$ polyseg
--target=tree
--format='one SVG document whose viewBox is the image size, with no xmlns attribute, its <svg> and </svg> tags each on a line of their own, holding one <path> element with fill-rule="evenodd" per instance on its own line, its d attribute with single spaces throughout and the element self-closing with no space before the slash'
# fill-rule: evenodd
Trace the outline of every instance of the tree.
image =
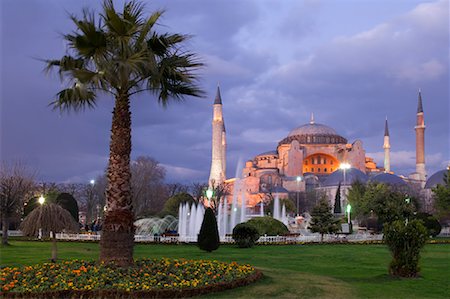
<svg viewBox="0 0 450 299">
<path fill-rule="evenodd" d="M 409 196 L 408 194 L 403 191 L 399 190 L 392 186 L 381 183 L 368 183 L 364 189 L 359 187 L 351 189 L 349 199 L 355 214 L 358 218 L 367 218 L 373 213 L 378 217 L 378 221 L 383 224 L 392 222 L 396 220 L 404 220 L 412 216 L 417 209 L 418 202 L 417 198 Z M 359 193 L 364 190 L 362 197 Z"/>
<path fill-rule="evenodd" d="M 200 202 L 204 197 L 205 195 L 205 190 L 207 190 L 208 186 L 208 184 L 207 183 L 195 182 L 191 185 L 190 190 L 190 192 L 196 202 Z"/>
<path fill-rule="evenodd" d="M 341 206 L 341 184 L 339 183 L 335 198 L 334 209 L 334 214 L 340 214 L 342 213 Z"/>
<path fill-rule="evenodd" d="M 187 203 L 191 204 L 195 202 L 193 197 L 189 194 L 187 193 L 179 193 L 172 197 L 167 200 L 164 206 L 163 213 L 165 215 L 169 214 L 174 216 L 178 216 L 179 207 L 181 203 Z"/>
<path fill-rule="evenodd" d="M 79 218 L 79 210 L 78 205 L 75 199 L 71 194 L 67 193 L 60 193 L 57 198 L 56 197 L 55 203 L 59 205 L 68 211 L 76 222 L 78 222 Z"/>
<path fill-rule="evenodd" d="M 179 183 L 168 183 L 170 184 L 166 184 L 168 195 L 169 198 L 174 196 L 179 193 L 188 193 L 189 191 L 189 187 L 190 186 Z"/>
<path fill-rule="evenodd" d="M 444 175 L 443 184 L 437 184 L 433 189 L 432 187 L 434 202 L 434 206 L 436 210 L 439 217 L 444 218 L 450 217 L 450 167 Z"/>
<path fill-rule="evenodd" d="M 425 244 L 428 237 L 427 229 L 425 228 L 420 220 L 413 220 L 406 223 L 400 219 L 391 223 L 386 223 L 384 230 L 384 239 L 392 254 L 392 260 L 389 266 L 389 273 L 394 276 L 407 277 L 416 277 L 420 269 L 419 268 L 420 251 Z"/>
<path fill-rule="evenodd" d="M 205 210 L 204 218 L 198 236 L 198 245 L 202 250 L 210 252 L 219 248 L 220 242 L 218 229 L 217 222 L 214 212 L 210 207 Z"/>
<path fill-rule="evenodd" d="M 336 220 L 331 212 L 331 208 L 326 200 L 322 199 L 317 206 L 313 208 L 311 215 L 311 220 L 309 228 L 312 232 L 316 232 L 321 234 L 321 242 L 323 242 L 323 235 L 328 234 L 335 233 L 339 231 L 339 225 L 338 227 L 339 220 Z"/>
<path fill-rule="evenodd" d="M 141 156 L 131 163 L 131 170 L 132 202 L 136 217 L 141 217 L 146 215 L 159 213 L 163 208 L 164 202 L 168 198 L 166 186 L 164 182 L 166 171 L 164 167 L 159 164 L 155 159 L 147 156 Z"/>
<path fill-rule="evenodd" d="M 183 46 L 188 37 L 180 34 L 158 33 L 153 29 L 163 12 L 157 11 L 146 18 L 143 5 L 135 1 L 126 2 L 121 13 L 114 6 L 112 0 L 104 0 L 102 14 L 97 19 L 95 12 L 85 9 L 81 18 L 71 15 L 71 19 L 76 27 L 74 31 L 63 36 L 68 46 L 68 53 L 60 59 L 47 61 L 47 70 L 56 68 L 64 84 L 69 85 L 57 94 L 57 99 L 52 103 L 55 109 L 80 111 L 85 108 L 95 108 L 98 94 L 108 94 L 114 98 L 114 104 L 110 142 L 110 153 L 107 173 L 108 185 L 106 192 L 106 208 L 100 245 L 100 260 L 106 262 L 115 262 L 121 266 L 130 266 L 133 262 L 134 230 L 134 215 L 132 209 L 130 160 L 131 146 L 131 121 L 130 100 L 133 95 L 144 92 L 155 94 L 159 103 L 166 107 L 170 99 L 181 100 L 186 96 L 201 96 L 202 92 L 196 84 L 197 76 L 193 73 L 202 66 L 195 54 L 189 52 Z"/>
<path fill-rule="evenodd" d="M 78 231 L 78 223 L 73 218 L 69 211 L 54 203 L 44 203 L 32 211 L 24 220 L 21 225 L 21 230 L 25 236 L 36 236 L 41 229 L 45 233 L 52 232 L 51 239 L 52 237 L 52 262 L 56 262 L 57 256 L 56 233 L 64 231 Z"/>
<path fill-rule="evenodd" d="M 349 190 L 348 189 L 347 199 L 350 204 L 351 204 L 352 208 L 352 212 L 357 218 L 361 218 L 367 214 L 367 208 L 368 210 L 367 204 L 364 200 L 363 198 L 366 191 L 366 184 L 363 183 L 357 180 L 353 182 Z M 369 213 L 370 215 L 370 211 L 369 209 Z"/>
<path fill-rule="evenodd" d="M 3 164 L 0 169 L 0 213 L 2 228 L 2 245 L 8 245 L 8 232 L 10 220 L 21 215 L 23 206 L 26 201 L 28 196 L 30 196 L 35 186 L 34 180 L 34 176 L 22 163 L 17 162 L 11 165 Z"/>
</svg>

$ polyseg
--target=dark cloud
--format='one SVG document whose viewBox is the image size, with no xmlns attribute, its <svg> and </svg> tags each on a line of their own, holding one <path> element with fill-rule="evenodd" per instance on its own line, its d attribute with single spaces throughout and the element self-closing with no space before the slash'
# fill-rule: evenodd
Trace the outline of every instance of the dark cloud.
<svg viewBox="0 0 450 299">
<path fill-rule="evenodd" d="M 351 8 L 367 14 L 366 5 L 371 5 L 371 17 L 348 18 L 349 3 L 336 6 L 329 14 L 332 3 L 319 1 L 176 1 L 152 1 L 147 4 L 147 11 L 162 8 L 167 10 L 157 30 L 195 35 L 186 46 L 200 55 L 207 66 L 201 73 L 201 85 L 208 95 L 202 99 L 188 99 L 183 103 L 172 103 L 164 110 L 151 94 L 140 94 L 132 98 L 133 128 L 133 157 L 150 154 L 168 169 L 168 179 L 174 181 L 206 181 L 210 167 L 212 102 L 218 81 L 221 87 L 228 141 L 228 176 L 234 176 L 238 162 L 247 160 L 259 153 L 276 149 L 278 142 L 294 128 L 309 121 L 310 113 L 315 112 L 316 121 L 331 126 L 351 141 L 361 138 L 366 150 L 380 162 L 384 117 L 389 117 L 393 154 L 392 164 L 395 171 L 405 174 L 413 170 L 414 129 L 418 87 L 422 87 L 426 122 L 426 148 L 429 173 L 439 169 L 449 160 L 449 127 L 448 60 L 449 46 L 448 1 L 423 2 L 417 1 L 392 5 L 391 10 L 376 2 Z M 67 115 L 54 112 L 47 106 L 62 85 L 55 76 L 45 76 L 42 71 L 44 64 L 34 58 L 55 58 L 64 54 L 65 48 L 60 35 L 74 29 L 66 12 L 79 14 L 85 5 L 99 10 L 101 1 L 2 1 L 1 114 L 1 159 L 21 159 L 38 169 L 41 179 L 55 181 L 85 181 L 103 171 L 107 162 L 113 98 L 101 96 L 96 110 Z"/>
</svg>

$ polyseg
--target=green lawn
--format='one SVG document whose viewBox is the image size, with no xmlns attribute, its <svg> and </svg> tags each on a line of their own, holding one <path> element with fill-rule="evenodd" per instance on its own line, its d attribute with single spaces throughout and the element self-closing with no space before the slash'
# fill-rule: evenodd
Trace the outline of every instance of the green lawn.
<svg viewBox="0 0 450 299">
<path fill-rule="evenodd" d="M 426 245 L 421 258 L 421 277 L 416 279 L 395 279 L 387 276 L 387 268 L 391 257 L 385 245 L 299 245 L 277 246 L 259 246 L 249 249 L 240 249 L 233 246 L 221 246 L 217 251 L 210 253 L 203 252 L 193 245 L 147 245 L 141 244 L 135 246 L 135 257 L 165 257 L 197 259 L 214 259 L 224 261 L 236 261 L 242 263 L 248 263 L 262 270 L 265 276 L 261 281 L 249 286 L 206 296 L 201 298 L 365 298 L 450 298 L 450 245 L 436 244 Z M 1 266 L 33 264 L 47 261 L 50 256 L 50 243 L 44 242 L 12 241 L 10 247 L 1 247 Z M 89 243 L 59 242 L 59 258 L 64 259 L 96 259 L 98 255 L 98 243 Z"/>
</svg>

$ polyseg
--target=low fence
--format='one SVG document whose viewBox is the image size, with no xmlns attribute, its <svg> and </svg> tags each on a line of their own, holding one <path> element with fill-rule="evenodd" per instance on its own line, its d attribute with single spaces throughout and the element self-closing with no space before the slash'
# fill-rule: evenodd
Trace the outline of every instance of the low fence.
<svg viewBox="0 0 450 299">
<path fill-rule="evenodd" d="M 292 236 L 261 236 L 257 242 L 260 243 L 266 244 L 293 243 L 291 244 L 300 243 L 312 243 L 321 241 L 320 235 L 310 235 L 306 236 L 302 235 L 296 235 Z M 172 235 L 168 236 L 160 235 L 135 235 L 135 242 L 164 243 L 193 243 L 197 242 L 197 236 L 182 236 Z M 365 241 L 381 241 L 383 236 L 380 234 L 373 235 L 369 234 L 353 234 L 351 235 L 324 235 L 323 241 L 328 242 L 342 242 L 346 241 L 350 242 Z M 101 236 L 100 234 L 77 234 L 57 233 L 56 238 L 60 240 L 99 241 Z M 225 236 L 221 236 L 219 240 L 223 243 L 233 243 L 234 241 L 230 235 Z"/>
</svg>

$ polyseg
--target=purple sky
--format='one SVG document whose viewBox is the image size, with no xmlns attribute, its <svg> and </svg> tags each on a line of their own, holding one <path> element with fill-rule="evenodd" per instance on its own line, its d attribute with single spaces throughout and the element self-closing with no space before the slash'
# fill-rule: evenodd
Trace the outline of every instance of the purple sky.
<svg viewBox="0 0 450 299">
<path fill-rule="evenodd" d="M 382 166 L 382 150 L 385 116 L 389 119 L 391 142 L 391 168 L 398 174 L 406 175 L 415 170 L 415 135 L 414 130 L 418 88 L 422 89 L 426 127 L 426 162 L 429 175 L 446 166 L 450 159 L 449 139 L 449 1 L 388 0 L 308 1 L 206 1 L 160 1 L 150 1 L 146 10 L 167 9 L 158 31 L 178 32 L 195 35 L 187 47 L 199 54 L 208 66 L 202 71 L 201 87 L 208 93 L 206 99 L 188 99 L 185 103 L 169 105 L 167 109 L 160 108 L 150 94 L 132 98 L 133 120 L 133 158 L 142 155 L 152 156 L 166 167 L 168 181 L 207 181 L 210 165 L 212 104 L 218 82 L 220 82 L 228 143 L 228 177 L 234 176 L 238 159 L 247 160 L 259 153 L 276 149 L 276 145 L 294 128 L 308 122 L 310 113 L 314 112 L 316 122 L 328 125 L 350 141 L 362 140 L 367 154 Z M 24 0 L 2 0 L 1 5 L 1 135 L 0 158 L 5 161 L 21 160 L 38 171 L 40 181 L 86 182 L 103 171 L 107 163 L 112 104 L 112 98 L 100 96 L 97 109 L 77 114 L 61 114 L 46 106 L 62 86 L 56 75 L 46 76 L 43 72 L 44 64 L 35 58 L 60 58 L 66 51 L 60 34 L 73 30 L 67 12 L 80 15 L 82 7 L 100 8 L 100 1 Z"/>
</svg>

